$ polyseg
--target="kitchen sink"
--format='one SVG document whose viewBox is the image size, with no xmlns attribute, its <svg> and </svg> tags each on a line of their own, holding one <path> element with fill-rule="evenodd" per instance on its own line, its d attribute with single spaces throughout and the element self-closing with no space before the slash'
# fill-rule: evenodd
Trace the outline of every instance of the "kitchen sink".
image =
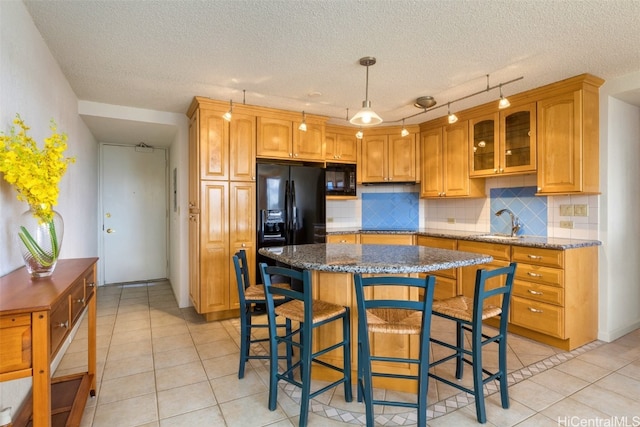
<svg viewBox="0 0 640 427">
<path fill-rule="evenodd" d="M 517 240 L 523 238 L 523 236 L 512 236 L 504 234 L 487 234 L 489 235 L 484 235 L 476 236 L 479 238 L 486 239 L 507 240 Z"/>
</svg>

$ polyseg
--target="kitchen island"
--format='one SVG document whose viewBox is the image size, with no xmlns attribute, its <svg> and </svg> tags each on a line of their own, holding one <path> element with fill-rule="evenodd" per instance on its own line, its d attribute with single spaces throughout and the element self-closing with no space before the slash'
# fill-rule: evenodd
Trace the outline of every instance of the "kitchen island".
<svg viewBox="0 0 640 427">
<path fill-rule="evenodd" d="M 428 273 L 434 271 L 489 263 L 493 259 L 489 255 L 410 245 L 382 245 L 332 244 L 328 243 L 264 248 L 259 250 L 259 254 L 294 268 L 311 270 L 313 298 L 351 307 L 351 346 L 352 360 L 357 362 L 357 308 L 352 274 L 357 273 L 369 275 L 397 275 L 417 277 L 419 273 Z M 376 334 L 372 341 L 372 351 L 378 354 L 385 354 L 404 357 L 417 354 L 417 336 Z M 327 325 L 318 330 L 313 338 L 314 342 L 326 346 L 337 341 L 342 333 L 340 325 Z M 407 388 L 407 381 L 400 381 L 382 378 L 378 378 L 375 386 L 414 393 L 415 389 Z M 312 376 L 317 379 L 336 379 L 336 372 L 314 364 Z M 415 301 L 420 298 L 416 291 L 402 288 L 393 290 L 397 296 Z M 342 365 L 342 355 L 338 350 L 325 355 L 326 362 Z M 416 367 L 407 365 L 401 369 L 404 374 L 415 373 Z M 352 367 L 354 382 L 357 377 L 355 362 Z"/>
</svg>

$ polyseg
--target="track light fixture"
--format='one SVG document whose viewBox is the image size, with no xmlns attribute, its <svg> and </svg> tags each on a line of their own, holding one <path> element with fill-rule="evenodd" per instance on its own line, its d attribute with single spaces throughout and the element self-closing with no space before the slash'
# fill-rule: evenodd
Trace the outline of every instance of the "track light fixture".
<svg viewBox="0 0 640 427">
<path fill-rule="evenodd" d="M 404 118 L 402 121 L 402 125 L 401 136 L 404 137 L 408 136 L 410 133 L 406 128 L 404 122 Z"/>
<path fill-rule="evenodd" d="M 350 119 L 350 123 L 360 126 L 369 126 L 376 125 L 382 122 L 382 118 L 371 109 L 371 103 L 368 98 L 368 72 L 369 66 L 374 65 L 377 60 L 373 57 L 364 57 L 359 60 L 360 65 L 366 66 L 366 87 L 365 100 L 362 104 L 363 108 Z"/>
<path fill-rule="evenodd" d="M 450 108 L 450 101 L 448 104 L 448 122 L 449 124 L 453 124 L 457 122 L 458 121 L 458 117 L 454 114 L 451 113 Z"/>
<path fill-rule="evenodd" d="M 510 103 L 508 99 L 503 96 L 502 89 L 502 82 L 499 86 L 500 96 L 499 104 L 499 108 L 502 109 L 506 108 L 510 106 Z"/>
<path fill-rule="evenodd" d="M 307 127 L 305 117 L 305 113 L 306 112 L 302 111 L 302 121 L 299 126 L 298 129 L 301 131 L 305 132 L 307 131 Z"/>
<path fill-rule="evenodd" d="M 233 107 L 232 100 L 230 100 L 230 107 L 228 111 L 222 116 L 226 121 L 231 121 L 232 115 L 232 109 Z"/>
</svg>

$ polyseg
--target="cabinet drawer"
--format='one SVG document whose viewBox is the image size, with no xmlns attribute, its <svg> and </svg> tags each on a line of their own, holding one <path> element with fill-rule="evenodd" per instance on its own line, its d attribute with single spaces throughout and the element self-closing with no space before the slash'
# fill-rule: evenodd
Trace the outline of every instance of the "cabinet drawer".
<svg viewBox="0 0 640 427">
<path fill-rule="evenodd" d="M 564 251 L 557 250 L 528 247 L 512 246 L 512 261 L 520 263 L 525 263 L 543 266 L 556 267 L 562 268 L 564 265 Z"/>
<path fill-rule="evenodd" d="M 438 275 L 434 275 L 435 277 L 434 300 L 439 300 L 454 297 L 458 294 L 457 287 L 457 280 L 446 277 L 440 277 L 440 271 L 438 271 Z M 418 277 L 424 278 L 428 274 L 424 273 L 420 273 Z M 423 299 L 424 294 L 421 290 L 420 299 Z"/>
<path fill-rule="evenodd" d="M 337 243 L 356 244 L 357 242 L 357 238 L 356 234 L 343 234 L 339 235 L 327 235 L 326 240 L 327 238 L 327 243 Z"/>
<path fill-rule="evenodd" d="M 516 280 L 515 279 L 513 290 L 513 295 L 539 302 L 543 302 L 563 306 L 564 302 L 564 289 L 559 287 Z"/>
<path fill-rule="evenodd" d="M 53 358 L 57 352 L 70 327 L 69 316 L 70 316 L 69 299 L 68 294 L 62 301 L 51 313 L 49 323 L 51 342 L 51 357 Z"/>
<path fill-rule="evenodd" d="M 87 274 L 84 279 L 85 299 L 85 306 L 90 299 L 94 294 L 96 289 L 95 274 L 95 268 L 92 268 Z"/>
<path fill-rule="evenodd" d="M 511 315 L 510 319 L 513 324 L 556 337 L 564 339 L 564 308 L 548 304 L 535 302 L 530 300 L 521 298 L 513 295 L 512 300 Z"/>
<path fill-rule="evenodd" d="M 460 240 L 458 242 L 458 250 L 461 251 L 490 255 L 497 260 L 510 261 L 510 247 L 509 245 L 470 241 Z"/>
<path fill-rule="evenodd" d="M 0 335 L 2 343 L 0 347 L 0 373 L 10 372 L 29 368 L 31 365 L 31 314 L 25 314 L 21 315 L 0 317 Z"/>
<path fill-rule="evenodd" d="M 76 320 L 83 310 L 86 305 L 84 279 L 82 281 L 75 284 L 72 289 L 69 296 L 69 304 L 70 308 L 71 320 L 71 324 L 75 323 Z"/>
<path fill-rule="evenodd" d="M 455 239 L 442 238 L 426 236 L 417 236 L 417 245 L 422 246 L 442 249 L 455 250 L 457 249 L 457 240 Z M 433 273 L 438 276 L 447 277 L 447 278 L 456 279 L 457 275 L 457 269 L 450 269 L 446 270 L 439 270 Z M 438 293 L 438 287 L 436 287 L 436 297 Z M 450 296 L 455 296 L 457 293 L 454 294 Z M 452 289 L 455 291 L 455 287 Z"/>
<path fill-rule="evenodd" d="M 413 235 L 407 234 L 360 234 L 360 244 L 373 244 L 396 245 L 413 245 Z"/>
<path fill-rule="evenodd" d="M 518 279 L 534 283 L 540 283 L 562 287 L 564 286 L 564 270 L 527 264 L 518 264 L 516 271 L 515 278 Z"/>
</svg>

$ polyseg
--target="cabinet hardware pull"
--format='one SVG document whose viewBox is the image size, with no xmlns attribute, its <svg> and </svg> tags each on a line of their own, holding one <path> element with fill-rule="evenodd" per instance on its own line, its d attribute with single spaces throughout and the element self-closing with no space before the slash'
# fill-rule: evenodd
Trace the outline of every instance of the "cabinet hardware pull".
<svg viewBox="0 0 640 427">
<path fill-rule="evenodd" d="M 543 310 L 537 309 L 530 307 L 528 307 L 529 311 L 533 312 L 534 313 L 543 313 Z"/>
<path fill-rule="evenodd" d="M 533 259 L 540 259 L 544 258 L 542 256 L 538 256 L 529 254 L 528 257 L 528 258 Z"/>
<path fill-rule="evenodd" d="M 532 277 L 536 277 L 541 278 L 542 276 L 542 274 L 540 274 L 532 272 L 528 272 L 527 274 Z"/>
<path fill-rule="evenodd" d="M 534 295 L 543 295 L 543 292 L 540 292 L 532 290 L 528 290 L 528 292 Z"/>
<path fill-rule="evenodd" d="M 78 300 L 77 298 L 76 303 L 79 303 L 84 304 L 85 303 L 85 299 L 83 298 L 79 299 Z"/>
<path fill-rule="evenodd" d="M 67 321 L 59 323 L 60 324 L 56 324 L 56 327 L 63 328 L 67 329 L 69 324 L 68 319 Z"/>
<path fill-rule="evenodd" d="M 94 287 L 95 285 L 95 283 L 91 282 L 86 285 L 89 287 Z"/>
</svg>

